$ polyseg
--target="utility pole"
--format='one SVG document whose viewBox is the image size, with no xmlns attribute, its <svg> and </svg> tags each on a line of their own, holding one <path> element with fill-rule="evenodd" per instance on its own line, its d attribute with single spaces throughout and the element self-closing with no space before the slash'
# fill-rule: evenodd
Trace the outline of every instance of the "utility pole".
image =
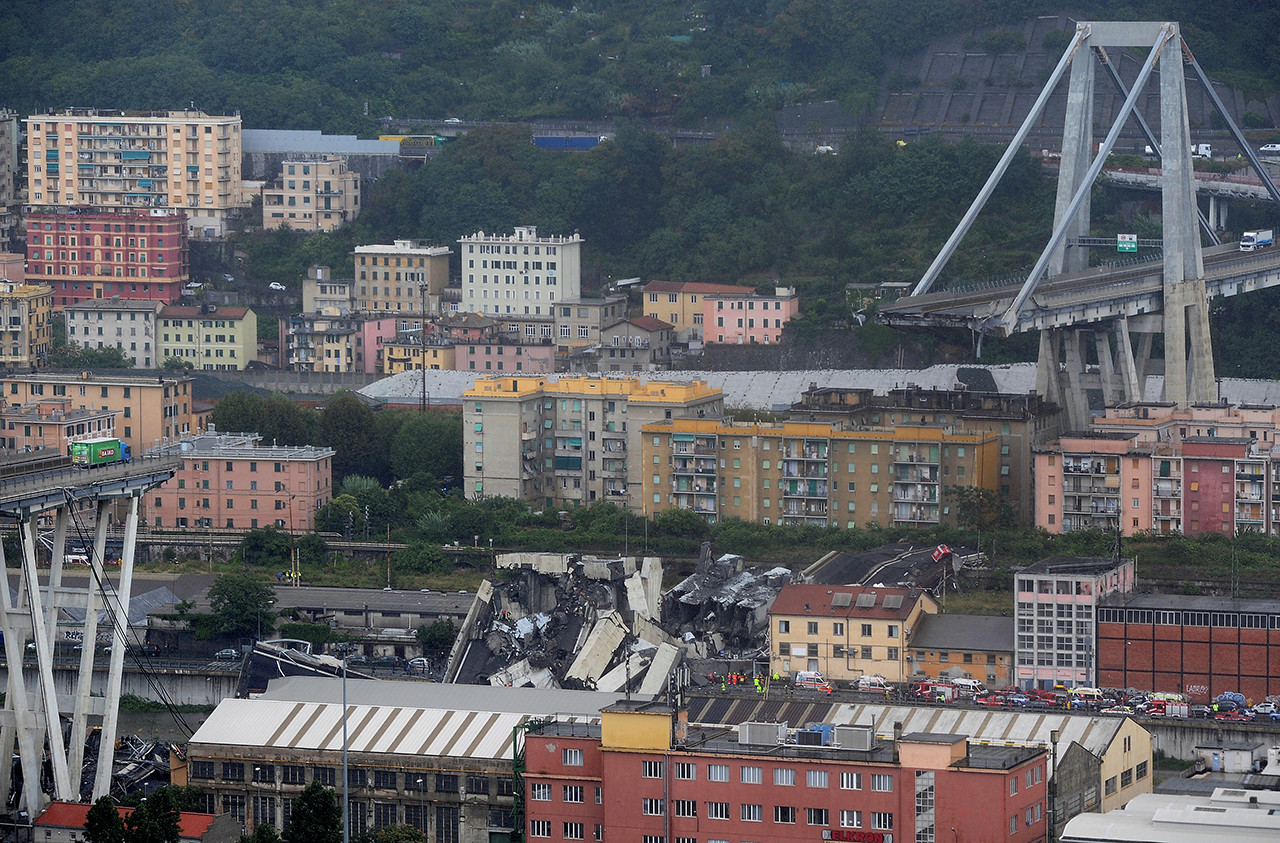
<svg viewBox="0 0 1280 843">
<path fill-rule="evenodd" d="M 420 412 L 425 414 L 429 407 L 429 401 L 427 391 L 427 311 L 427 284 L 420 272 L 419 285 L 422 301 L 420 329 L 421 394 L 420 399 Z"/>
</svg>

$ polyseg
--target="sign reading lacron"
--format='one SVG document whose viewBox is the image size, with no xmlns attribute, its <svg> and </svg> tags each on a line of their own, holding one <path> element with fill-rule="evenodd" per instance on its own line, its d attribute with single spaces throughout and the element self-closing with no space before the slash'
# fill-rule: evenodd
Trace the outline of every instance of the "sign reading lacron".
<svg viewBox="0 0 1280 843">
<path fill-rule="evenodd" d="M 1117 252 L 1138 252 L 1138 239 L 1136 234 L 1117 234 Z"/>
<path fill-rule="evenodd" d="M 824 829 L 822 835 L 822 839 L 830 841 L 843 841 L 847 843 L 892 843 L 893 838 L 891 833 L 846 829 Z"/>
</svg>

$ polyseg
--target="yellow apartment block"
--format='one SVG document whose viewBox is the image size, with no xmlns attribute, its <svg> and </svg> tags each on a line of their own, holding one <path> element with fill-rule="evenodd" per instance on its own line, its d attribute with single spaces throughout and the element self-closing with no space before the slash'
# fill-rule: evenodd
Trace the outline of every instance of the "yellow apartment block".
<svg viewBox="0 0 1280 843">
<path fill-rule="evenodd" d="M 0 366 L 10 369 L 41 365 L 52 348 L 52 312 L 53 304 L 52 287 L 48 285 L 0 282 Z"/>
<path fill-rule="evenodd" d="M 956 523 L 955 487 L 978 487 L 995 491 L 1000 480 L 999 435 L 992 433 L 955 433 L 950 426 L 938 424 L 900 424 L 893 427 L 845 429 L 842 423 L 746 423 L 709 418 L 665 419 L 642 427 L 639 476 L 642 510 L 647 517 L 674 508 L 692 510 L 713 523 L 728 517 L 767 524 L 805 524 L 853 528 L 870 524 L 923 527 Z"/>
<path fill-rule="evenodd" d="M 482 378 L 463 394 L 465 478 L 467 497 L 505 496 L 525 500 L 537 508 L 569 508 L 605 499 L 628 507 L 637 507 L 638 473 L 650 468 L 633 463 L 641 449 L 640 432 L 645 425 L 667 419 L 718 417 L 723 414 L 723 392 L 702 382 L 676 383 L 623 378 L 575 377 L 500 377 Z"/>
</svg>

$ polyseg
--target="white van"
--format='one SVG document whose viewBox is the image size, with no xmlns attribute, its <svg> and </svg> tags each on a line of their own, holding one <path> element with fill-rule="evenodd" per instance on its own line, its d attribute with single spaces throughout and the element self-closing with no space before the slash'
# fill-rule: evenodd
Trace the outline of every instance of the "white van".
<svg viewBox="0 0 1280 843">
<path fill-rule="evenodd" d="M 806 688 L 823 691 L 829 694 L 833 691 L 832 686 L 822 676 L 819 672 L 809 671 L 799 671 L 796 676 L 795 685 L 798 688 Z"/>
<path fill-rule="evenodd" d="M 876 675 L 865 675 L 856 680 L 855 689 L 863 691 L 878 691 L 882 692 L 890 689 L 890 687 L 883 677 Z"/>
<path fill-rule="evenodd" d="M 975 696 L 979 695 L 985 692 L 985 687 L 980 681 L 970 678 L 953 678 L 950 683 L 963 693 Z"/>
</svg>

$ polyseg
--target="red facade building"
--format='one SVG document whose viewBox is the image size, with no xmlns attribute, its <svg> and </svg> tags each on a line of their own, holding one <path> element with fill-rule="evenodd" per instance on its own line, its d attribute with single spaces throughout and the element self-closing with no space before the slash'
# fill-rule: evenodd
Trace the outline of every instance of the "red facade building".
<svg viewBox="0 0 1280 843">
<path fill-rule="evenodd" d="M 167 211 L 103 212 L 86 209 L 73 209 L 59 212 L 34 212 L 27 215 L 27 277 L 31 282 L 52 285 L 55 309 L 87 300 L 113 298 L 177 302 L 189 277 L 189 257 L 186 215 Z"/>
<path fill-rule="evenodd" d="M 1047 834 L 1046 791 L 1047 752 L 1040 748 L 970 744 L 964 736 L 916 733 L 878 742 L 868 727 L 841 727 L 835 734 L 847 746 L 794 744 L 785 724 L 743 724 L 739 729 L 688 727 L 663 704 L 619 704 L 603 711 L 600 726 L 551 722 L 528 732 L 524 744 L 524 828 L 527 841 L 611 840 L 632 843 L 778 843 L 825 840 L 883 843 L 923 840 L 1042 841 Z"/>
<path fill-rule="evenodd" d="M 1280 600 L 1240 599 L 1144 593 L 1125 600 L 1110 600 L 1098 609 L 1097 631 L 1098 651 L 1098 684 L 1103 687 L 1131 688 L 1187 694 L 1194 703 L 1206 702 L 1222 692 L 1237 691 L 1257 702 L 1280 692 Z"/>
</svg>

